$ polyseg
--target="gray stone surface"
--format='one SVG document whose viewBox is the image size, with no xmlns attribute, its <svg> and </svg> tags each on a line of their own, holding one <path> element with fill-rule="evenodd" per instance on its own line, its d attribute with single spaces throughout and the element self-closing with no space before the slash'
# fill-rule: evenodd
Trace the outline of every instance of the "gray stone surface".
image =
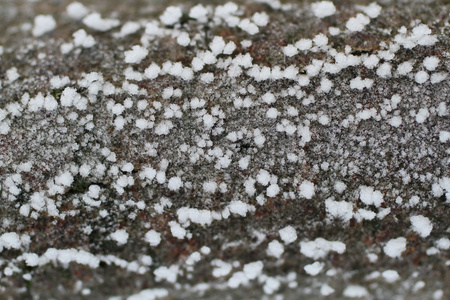
<svg viewBox="0 0 450 300">
<path fill-rule="evenodd" d="M 72 19 L 66 10 L 71 1 L 0 1 L 0 131 L 0 299 L 128 299 L 233 299 L 340 299 L 358 296 L 368 299 L 445 299 L 450 296 L 449 281 L 450 126 L 449 109 L 449 6 L 447 1 L 379 1 L 380 15 L 370 1 L 334 1 L 335 11 L 320 19 L 327 6 L 315 11 L 315 2 L 235 1 L 237 10 L 226 15 L 220 1 L 201 2 L 207 9 L 207 22 L 188 17 L 195 1 L 82 1 L 91 14 L 95 12 L 120 24 L 109 30 L 97 31 L 87 21 Z M 200 70 L 192 70 L 196 58 L 220 45 L 218 37 L 237 46 L 229 54 L 219 49 Z M 159 18 L 170 4 L 181 8 L 182 16 L 171 26 Z M 312 47 L 289 57 L 284 51 L 301 39 L 313 39 Z M 126 63 L 126 53 L 138 44 L 149 52 L 137 63 Z M 55 28 L 36 36 L 47 24 L 34 23 L 38 15 L 51 15 L 56 23 Z M 293 243 L 285 243 L 278 231 L 290 225 L 298 235 Z M 134 33 L 120 36 L 121 27 L 131 21 L 140 27 Z M 144 237 L 151 229 L 160 234 L 161 241 L 155 246 Z M 267 250 L 277 240 L 284 250 L 278 257 Z M 187 32 L 192 42 L 185 47 L 176 42 L 179 35 Z M 389 245 L 403 237 L 405 246 L 396 253 Z M 153 79 L 149 67 L 155 63 L 163 70 Z M 256 33 L 248 24 L 232 25 L 246 19 L 258 24 Z M 72 36 L 81 29 L 94 40 Z M 251 59 L 249 65 L 239 58 L 246 55 Z M 268 15 L 267 25 L 257 13 Z M 402 74 L 406 61 L 412 69 Z M 307 186 L 314 186 L 314 193 L 309 196 Z M 250 267 L 263 266 L 253 274 Z M 216 273 L 222 263 L 223 274 Z"/>
</svg>

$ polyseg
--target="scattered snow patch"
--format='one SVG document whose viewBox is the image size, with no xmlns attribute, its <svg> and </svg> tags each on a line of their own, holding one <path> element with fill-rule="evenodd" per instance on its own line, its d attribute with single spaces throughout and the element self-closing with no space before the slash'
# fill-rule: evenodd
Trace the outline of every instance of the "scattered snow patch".
<svg viewBox="0 0 450 300">
<path fill-rule="evenodd" d="M 32 32 L 32 33 L 34 37 L 38 37 L 43 35 L 48 32 L 53 31 L 56 27 L 56 22 L 52 16 L 50 15 L 39 15 L 35 17 L 34 22 L 34 26 Z"/>
<path fill-rule="evenodd" d="M 75 20 L 80 20 L 84 17 L 89 13 L 89 11 L 82 3 L 78 2 L 72 2 L 67 6 L 66 11 L 70 18 L 74 19 Z"/>
<path fill-rule="evenodd" d="M 267 254 L 270 256 L 277 258 L 280 258 L 284 251 L 284 247 L 278 240 L 274 240 L 268 244 Z"/>
<path fill-rule="evenodd" d="M 120 22 L 119 20 L 113 19 L 103 19 L 99 13 L 94 12 L 88 15 L 83 19 L 83 23 L 88 27 L 94 30 L 105 32 L 110 30 L 115 27 L 119 26 Z"/>
<path fill-rule="evenodd" d="M 302 182 L 299 188 L 300 196 L 301 196 L 307 199 L 311 199 L 314 195 L 315 194 L 315 190 L 314 183 L 306 180 Z"/>
<path fill-rule="evenodd" d="M 127 243 L 129 235 L 124 229 L 120 229 L 111 234 L 110 237 L 118 243 L 118 245 L 123 245 Z"/>
<path fill-rule="evenodd" d="M 134 45 L 131 50 L 125 51 L 125 62 L 128 63 L 138 63 L 142 61 L 148 54 L 149 53 L 148 50 L 143 47 L 139 45 Z"/>
<path fill-rule="evenodd" d="M 430 235 L 431 231 L 432 231 L 433 225 L 429 219 L 429 218 L 419 215 L 410 218 L 411 223 L 412 225 L 412 229 L 416 232 L 423 238 L 424 238 Z"/>
<path fill-rule="evenodd" d="M 281 239 L 282 239 L 285 244 L 289 244 L 293 242 L 297 239 L 297 234 L 295 229 L 291 226 L 288 226 L 283 228 L 278 231 Z"/>
<path fill-rule="evenodd" d="M 173 25 L 178 22 L 182 15 L 182 11 L 180 7 L 170 6 L 168 7 L 167 7 L 163 14 L 160 17 L 161 22 L 166 25 Z"/>
<path fill-rule="evenodd" d="M 406 240 L 403 236 L 398 238 L 389 240 L 385 246 L 383 248 L 384 252 L 389 256 L 393 258 L 401 256 L 402 252 L 406 250 Z"/>
<path fill-rule="evenodd" d="M 319 274 L 322 270 L 325 265 L 324 263 L 319 262 L 315 262 L 312 264 L 306 265 L 304 268 L 305 272 L 310 275 L 313 276 L 315 276 Z"/>
<path fill-rule="evenodd" d="M 311 4 L 311 6 L 313 13 L 316 17 L 321 18 L 327 17 L 335 14 L 336 10 L 336 8 L 332 1 L 321 1 L 320 2 L 316 2 Z"/>
<path fill-rule="evenodd" d="M 337 241 L 329 241 L 322 238 L 317 238 L 315 241 L 301 242 L 300 241 L 301 253 L 308 257 L 315 259 L 324 258 L 331 250 L 340 254 L 344 253 L 346 246 L 344 243 Z"/>
</svg>

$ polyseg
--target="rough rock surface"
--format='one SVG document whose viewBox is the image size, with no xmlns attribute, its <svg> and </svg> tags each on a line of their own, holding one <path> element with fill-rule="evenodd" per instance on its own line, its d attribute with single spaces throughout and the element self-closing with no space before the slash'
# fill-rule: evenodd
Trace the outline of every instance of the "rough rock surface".
<svg viewBox="0 0 450 300">
<path fill-rule="evenodd" d="M 239 1 L 235 3 L 179 1 L 6 1 L 0 1 L 0 299 L 332 299 L 351 298 L 380 299 L 445 299 L 450 297 L 450 250 L 448 209 L 450 201 L 449 3 L 445 1 L 313 2 Z"/>
</svg>

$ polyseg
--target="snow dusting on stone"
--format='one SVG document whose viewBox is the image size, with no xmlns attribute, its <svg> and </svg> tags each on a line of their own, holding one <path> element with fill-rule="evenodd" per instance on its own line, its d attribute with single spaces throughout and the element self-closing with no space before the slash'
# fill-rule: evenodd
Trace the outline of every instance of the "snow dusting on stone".
<svg viewBox="0 0 450 300">
<path fill-rule="evenodd" d="M 400 298 L 443 299 L 449 293 L 442 270 L 449 265 L 446 205 L 450 204 L 448 66 L 447 7 L 408 2 L 399 8 L 390 2 L 284 1 L 259 0 L 220 3 L 178 2 L 153 5 L 112 1 L 106 5 L 89 1 L 67 2 L 61 7 L 30 0 L 26 7 L 13 1 L 3 3 L 5 31 L 0 32 L 0 189 L 2 219 L 0 234 L 0 294 L 8 298 L 158 299 L 220 297 L 281 299 L 358 298 Z M 415 10 L 427 5 L 420 14 Z"/>
</svg>

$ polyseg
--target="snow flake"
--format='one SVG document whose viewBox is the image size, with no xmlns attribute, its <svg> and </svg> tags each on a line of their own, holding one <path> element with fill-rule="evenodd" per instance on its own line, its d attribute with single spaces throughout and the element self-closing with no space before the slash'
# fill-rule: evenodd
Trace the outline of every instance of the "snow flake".
<svg viewBox="0 0 450 300">
<path fill-rule="evenodd" d="M 207 193 L 215 193 L 215 192 L 217 188 L 217 183 L 213 181 L 208 181 L 203 183 L 203 190 Z"/>
<path fill-rule="evenodd" d="M 246 277 L 251 280 L 256 279 L 262 272 L 264 266 L 262 261 L 258 261 L 250 263 L 244 265 L 243 271 Z"/>
<path fill-rule="evenodd" d="M 321 295 L 326 296 L 330 295 L 335 292 L 335 289 L 334 289 L 327 284 L 323 284 L 321 287 L 320 291 Z"/>
<path fill-rule="evenodd" d="M 191 41 L 188 33 L 184 32 L 182 32 L 177 38 L 177 43 L 180 45 L 185 47 L 189 45 L 190 41 Z"/>
<path fill-rule="evenodd" d="M 254 211 L 255 207 L 251 205 L 249 205 L 239 200 L 234 200 L 233 202 L 232 200 L 228 206 L 229 211 L 232 213 L 237 214 L 243 217 L 245 217 L 248 211 Z"/>
<path fill-rule="evenodd" d="M 434 56 L 428 56 L 430 57 L 426 57 L 423 62 L 424 67 L 429 71 L 434 71 L 438 66 L 440 61 L 439 58 L 438 58 Z"/>
<path fill-rule="evenodd" d="M 300 242 L 301 252 L 304 255 L 310 258 L 316 259 L 325 257 L 331 250 L 340 254 L 344 253 L 346 246 L 344 243 L 336 241 L 329 241 L 322 238 L 318 238 L 313 241 L 304 242 Z"/>
<path fill-rule="evenodd" d="M 168 7 L 167 7 L 163 14 L 160 17 L 161 22 L 166 25 L 173 25 L 179 22 L 179 18 L 180 19 L 182 15 L 182 11 L 180 7 L 170 6 Z"/>
<path fill-rule="evenodd" d="M 389 283 L 392 283 L 400 279 L 400 277 L 397 271 L 393 270 L 387 270 L 381 273 L 382 277 Z"/>
<path fill-rule="evenodd" d="M 377 207 L 379 207 L 384 200 L 383 199 L 383 194 L 379 191 L 374 190 L 373 187 L 365 186 L 361 186 L 360 189 L 360 200 L 367 205 L 373 205 Z"/>
<path fill-rule="evenodd" d="M 420 124 L 425 122 L 426 120 L 430 115 L 430 114 L 427 108 L 420 108 L 415 117 L 416 122 Z"/>
<path fill-rule="evenodd" d="M 88 27 L 95 30 L 99 31 L 104 32 L 108 31 L 115 27 L 119 26 L 120 22 L 119 20 L 113 19 L 103 19 L 99 13 L 94 12 L 88 15 L 83 19 L 83 23 Z"/>
<path fill-rule="evenodd" d="M 157 232 L 154 230 L 149 230 L 145 235 L 144 239 L 152 246 L 157 246 L 160 244 L 161 240 L 161 234 Z"/>
<path fill-rule="evenodd" d="M 363 79 L 359 76 L 350 81 L 350 87 L 353 89 L 357 89 L 361 91 L 365 88 L 369 90 L 372 86 L 374 81 L 371 79 Z"/>
<path fill-rule="evenodd" d="M 354 298 L 364 298 L 368 297 L 369 294 L 366 288 L 363 287 L 358 285 L 349 285 L 344 289 L 343 294 L 345 297 Z"/>
<path fill-rule="evenodd" d="M 429 80 L 429 74 L 427 72 L 423 71 L 420 71 L 416 73 L 414 78 L 417 83 L 422 84 Z"/>
<path fill-rule="evenodd" d="M 327 213 L 335 218 L 339 218 L 343 220 L 344 221 L 349 221 L 353 216 L 353 207 L 351 203 L 350 202 L 340 201 L 335 201 L 331 199 L 327 199 L 325 202 L 326 209 Z"/>
<path fill-rule="evenodd" d="M 377 3 L 373 2 L 367 6 L 362 7 L 362 11 L 368 16 L 373 19 L 374 18 L 378 17 L 381 12 L 382 8 Z"/>
<path fill-rule="evenodd" d="M 370 22 L 370 18 L 363 14 L 359 13 L 356 16 L 349 19 L 346 24 L 346 28 L 351 31 L 355 32 L 362 31 L 366 25 L 368 25 Z"/>
<path fill-rule="evenodd" d="M 124 229 L 120 229 L 111 234 L 110 237 L 118 243 L 118 245 L 123 245 L 127 243 L 129 235 Z"/>
<path fill-rule="evenodd" d="M 80 46 L 84 48 L 90 48 L 96 44 L 96 42 L 93 36 L 87 34 L 85 30 L 83 29 L 81 29 L 73 33 L 74 43 L 75 46 Z"/>
<path fill-rule="evenodd" d="M 291 226 L 287 226 L 279 230 L 278 232 L 281 238 L 285 244 L 289 244 L 293 242 L 297 239 L 297 234 L 295 229 Z"/>
<path fill-rule="evenodd" d="M 439 141 L 442 143 L 446 143 L 444 142 L 450 141 L 450 131 L 440 131 L 439 134 Z"/>
<path fill-rule="evenodd" d="M 299 50 L 304 51 L 309 50 L 312 46 L 312 40 L 308 39 L 301 39 L 295 43 L 295 45 Z"/>
<path fill-rule="evenodd" d="M 277 109 L 272 107 L 273 108 L 269 108 L 266 113 L 266 117 L 272 119 L 276 119 L 278 117 L 279 113 Z"/>
<path fill-rule="evenodd" d="M 412 229 L 416 232 L 423 238 L 424 238 L 430 235 L 431 231 L 432 231 L 433 225 L 429 219 L 429 218 L 420 215 L 409 217 L 412 225 Z"/>
<path fill-rule="evenodd" d="M 280 280 L 277 279 L 272 277 L 268 277 L 270 278 L 267 278 L 263 287 L 264 292 L 269 295 L 271 295 L 277 291 L 278 291 L 281 285 Z"/>
<path fill-rule="evenodd" d="M 272 184 L 267 188 L 266 192 L 268 197 L 275 197 L 280 191 L 280 189 L 278 185 L 276 184 Z"/>
<path fill-rule="evenodd" d="M 56 177 L 55 178 L 55 183 L 59 185 L 66 186 L 66 187 L 71 186 L 71 185 L 73 182 L 73 177 L 71 173 L 69 172 L 65 172 L 60 175 Z"/>
<path fill-rule="evenodd" d="M 198 21 L 202 23 L 204 23 L 207 21 L 208 17 L 208 10 L 201 4 L 197 4 L 199 5 L 194 6 L 190 9 L 189 16 L 189 17 Z"/>
<path fill-rule="evenodd" d="M 433 85 L 434 84 L 441 82 L 445 80 L 447 76 L 447 73 L 443 72 L 439 72 L 431 75 L 430 81 Z"/>
<path fill-rule="evenodd" d="M 412 71 L 413 67 L 411 62 L 404 62 L 400 64 L 399 64 L 397 68 L 397 73 L 400 75 L 406 75 Z"/>
<path fill-rule="evenodd" d="M 248 19 L 246 18 L 240 21 L 238 25 L 239 28 L 245 31 L 251 35 L 253 35 L 259 32 L 259 28 L 253 23 Z"/>
<path fill-rule="evenodd" d="M 312 276 L 315 276 L 319 274 L 322 270 L 325 265 L 324 263 L 318 262 L 317 261 L 313 263 L 305 266 L 304 269 L 306 273 Z"/>
<path fill-rule="evenodd" d="M 179 271 L 179 267 L 176 265 L 171 265 L 169 268 L 165 266 L 162 266 L 154 270 L 154 274 L 156 279 L 156 281 L 160 281 L 165 280 L 171 283 L 175 283 L 176 282 Z M 160 293 L 163 294 L 167 295 L 167 293 Z M 148 298 L 143 298 L 145 299 L 147 299 Z M 138 298 L 141 299 L 143 299 L 142 298 Z"/>
<path fill-rule="evenodd" d="M 149 79 L 153 79 L 157 78 L 161 71 L 161 69 L 157 64 L 153 63 L 150 66 L 145 69 L 144 73 L 145 77 Z"/>
<path fill-rule="evenodd" d="M 314 44 L 319 47 L 323 47 L 327 45 L 328 43 L 328 39 L 325 34 L 320 33 L 315 36 L 313 40 Z"/>
<path fill-rule="evenodd" d="M 269 22 L 269 16 L 264 12 L 256 12 L 251 18 L 252 20 L 257 26 L 262 27 L 267 26 L 267 25 Z"/>
<path fill-rule="evenodd" d="M 75 20 L 80 20 L 84 17 L 89 13 L 89 11 L 82 3 L 78 2 L 72 2 L 66 7 L 66 11 L 70 18 L 71 18 Z"/>
<path fill-rule="evenodd" d="M 314 15 L 318 18 L 322 18 L 330 16 L 335 14 L 336 10 L 336 8 L 333 3 L 334 2 L 328 1 L 319 1 L 321 2 L 316 2 L 311 4 L 311 7 Z"/>
<path fill-rule="evenodd" d="M 7 233 L 3 233 L 0 237 L 0 252 L 4 249 L 2 248 L 11 249 L 20 249 L 22 242 L 19 235 L 15 232 L 9 232 Z"/>
<path fill-rule="evenodd" d="M 184 239 L 187 233 L 185 229 L 184 228 L 180 226 L 180 224 L 174 221 L 170 221 L 169 224 L 171 232 L 173 236 L 179 239 Z"/>
<path fill-rule="evenodd" d="M 154 300 L 166 297 L 168 297 L 169 293 L 167 289 L 159 288 L 154 288 L 152 289 L 145 289 L 136 294 L 134 294 L 128 297 L 127 300 L 140 300 L 144 299 L 149 300 Z"/>
<path fill-rule="evenodd" d="M 123 37 L 136 33 L 141 27 L 141 26 L 138 22 L 134 22 L 130 21 L 131 22 L 126 22 L 121 28 L 120 32 L 115 35 L 117 37 Z"/>
<path fill-rule="evenodd" d="M 398 238 L 389 240 L 385 246 L 383 248 L 384 252 L 389 256 L 393 258 L 398 257 L 400 257 L 402 253 L 406 250 L 406 240 L 403 236 Z"/>
<path fill-rule="evenodd" d="M 125 51 L 125 62 L 128 63 L 138 63 L 142 61 L 148 54 L 149 53 L 148 50 L 143 47 L 139 45 L 134 45 L 131 50 Z"/>
<path fill-rule="evenodd" d="M 399 127 L 402 123 L 402 118 L 399 116 L 393 116 L 388 122 L 391 126 L 395 127 Z"/>
<path fill-rule="evenodd" d="M 387 78 L 391 77 L 391 71 L 392 67 L 390 63 L 386 62 L 379 66 L 376 72 L 379 77 L 383 78 Z"/>
<path fill-rule="evenodd" d="M 9 83 L 11 83 L 17 80 L 20 76 L 20 74 L 18 72 L 16 67 L 12 67 L 6 71 L 6 78 L 7 78 Z"/>
<path fill-rule="evenodd" d="M 300 196 L 301 196 L 307 199 L 311 199 L 314 195 L 315 194 L 315 190 L 314 183 L 306 180 L 304 181 L 303 181 L 299 187 Z"/>
<path fill-rule="evenodd" d="M 298 52 L 298 50 L 294 45 L 290 44 L 284 47 L 283 48 L 283 52 L 286 56 L 291 57 L 297 54 Z"/>
<path fill-rule="evenodd" d="M 256 178 L 257 181 L 261 184 L 265 186 L 267 186 L 269 184 L 270 180 L 270 173 L 263 169 L 261 169 L 258 174 Z"/>
<path fill-rule="evenodd" d="M 168 188 L 172 191 L 178 191 L 183 185 L 183 183 L 180 177 L 173 177 L 169 179 L 168 184 Z"/>
<path fill-rule="evenodd" d="M 34 37 L 38 37 L 44 35 L 44 34 L 54 30 L 56 27 L 56 22 L 52 16 L 50 15 L 39 15 L 35 17 L 34 22 L 34 27 L 32 31 L 32 33 Z"/>
<path fill-rule="evenodd" d="M 273 240 L 268 244 L 267 255 L 277 258 L 280 258 L 284 251 L 284 247 L 279 241 L 275 240 Z"/>
</svg>

